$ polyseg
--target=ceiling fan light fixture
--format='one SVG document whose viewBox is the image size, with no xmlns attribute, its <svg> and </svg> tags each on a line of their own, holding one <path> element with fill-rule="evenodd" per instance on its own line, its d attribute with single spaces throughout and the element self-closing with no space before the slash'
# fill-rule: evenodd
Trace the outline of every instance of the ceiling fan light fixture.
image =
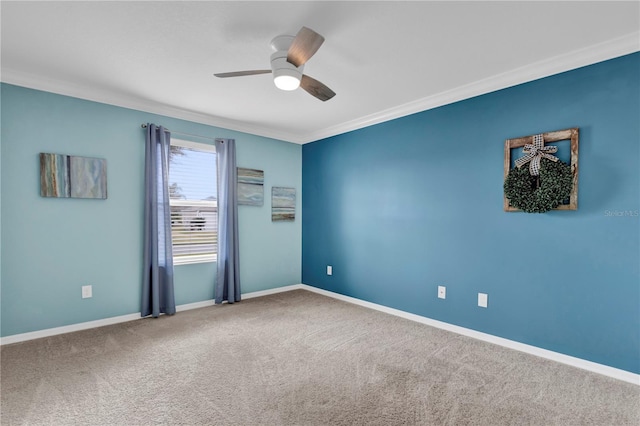
<svg viewBox="0 0 640 426">
<path fill-rule="evenodd" d="M 279 51 L 272 54 L 271 59 L 271 63 L 275 86 L 281 90 L 290 91 L 295 90 L 299 87 L 302 76 L 303 67 L 299 68 L 288 62 L 286 58 L 287 52 L 285 51 Z"/>
<path fill-rule="evenodd" d="M 289 70 L 283 69 L 285 70 L 276 70 L 279 71 L 284 71 L 274 73 L 274 83 L 276 87 L 282 90 L 289 91 L 296 90 L 300 85 L 300 78 Z"/>
</svg>

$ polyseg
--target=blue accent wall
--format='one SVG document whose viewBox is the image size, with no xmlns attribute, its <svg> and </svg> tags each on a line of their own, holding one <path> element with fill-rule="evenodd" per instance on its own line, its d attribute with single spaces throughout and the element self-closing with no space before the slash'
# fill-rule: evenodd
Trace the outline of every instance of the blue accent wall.
<svg viewBox="0 0 640 426">
<path fill-rule="evenodd" d="M 148 122 L 163 125 L 172 130 L 206 136 L 236 139 L 238 166 L 265 170 L 265 204 L 261 207 L 239 206 L 241 277 L 243 293 L 301 283 L 301 201 L 299 196 L 296 222 L 271 223 L 270 190 L 272 186 L 289 186 L 301 191 L 301 146 L 294 144 L 148 113 L 10 85 L 2 83 L 1 136 L 1 306 L 1 335 L 6 336 L 139 312 L 141 295 L 144 146 L 144 131 L 139 125 Z M 108 173 L 108 200 L 41 198 L 39 190 L 39 152 L 106 158 Z M 175 292 L 177 305 L 213 299 L 216 263 L 176 266 L 175 271 Z M 93 285 L 93 299 L 81 299 L 81 285 Z M 202 142 L 208 141 L 176 135 L 181 138 Z"/>
<path fill-rule="evenodd" d="M 636 53 L 304 145 L 302 152 L 303 185 L 302 280 L 305 284 L 640 374 L 640 254 L 639 249 L 640 169 L 640 53 Z M 503 152 L 506 139 L 573 127 L 580 128 L 579 169 L 579 210 L 533 214 L 503 211 Z M 477 307 L 477 292 L 488 293 L 488 309 Z M 447 299 L 437 299 L 437 285 L 447 286 Z M 326 265 L 333 265 L 333 276 L 326 275 Z"/>
</svg>

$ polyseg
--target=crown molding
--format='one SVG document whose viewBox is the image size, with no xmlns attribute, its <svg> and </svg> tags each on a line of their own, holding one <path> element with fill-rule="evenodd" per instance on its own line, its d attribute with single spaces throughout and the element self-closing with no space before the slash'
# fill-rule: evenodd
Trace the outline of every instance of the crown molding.
<svg viewBox="0 0 640 426">
<path fill-rule="evenodd" d="M 443 92 L 407 103 L 310 133 L 300 134 L 197 112 L 130 96 L 111 92 L 106 90 L 88 87 L 4 68 L 0 77 L 2 82 L 49 92 L 165 116 L 298 144 L 305 144 L 431 109 L 567 71 L 629 54 L 640 51 L 640 31 L 624 36 L 544 60 Z"/>
<path fill-rule="evenodd" d="M 4 83 L 86 100 L 184 120 L 226 129 L 289 142 L 295 142 L 304 139 L 302 135 L 240 121 L 205 114 L 152 101 L 93 87 L 89 87 L 66 81 L 58 80 L 5 68 L 3 68 L 0 76 L 0 80 Z"/>
<path fill-rule="evenodd" d="M 546 77 L 640 51 L 640 31 L 628 35 L 550 58 L 462 86 L 369 115 L 318 131 L 307 135 L 301 143 L 308 143 L 355 130 L 460 101 Z"/>
</svg>

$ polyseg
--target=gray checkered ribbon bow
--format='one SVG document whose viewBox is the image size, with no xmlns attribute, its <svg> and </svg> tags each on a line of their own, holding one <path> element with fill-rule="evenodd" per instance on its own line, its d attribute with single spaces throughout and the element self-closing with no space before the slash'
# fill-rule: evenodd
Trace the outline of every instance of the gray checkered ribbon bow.
<svg viewBox="0 0 640 426">
<path fill-rule="evenodd" d="M 553 146 L 544 146 L 543 134 L 534 135 L 533 144 L 527 144 L 523 147 L 523 151 L 526 155 L 516 160 L 515 165 L 519 168 L 528 162 L 530 162 L 529 167 L 531 176 L 538 176 L 540 169 L 540 162 L 541 158 L 546 158 L 555 162 L 559 159 L 549 153 L 557 153 L 557 147 Z"/>
</svg>

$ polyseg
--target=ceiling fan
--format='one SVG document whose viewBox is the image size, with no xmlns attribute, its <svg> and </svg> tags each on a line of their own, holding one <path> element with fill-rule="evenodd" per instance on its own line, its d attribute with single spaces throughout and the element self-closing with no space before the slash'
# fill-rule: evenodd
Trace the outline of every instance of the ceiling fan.
<svg viewBox="0 0 640 426">
<path fill-rule="evenodd" d="M 217 77 L 221 78 L 245 76 L 272 73 L 274 77 L 274 83 L 279 89 L 290 91 L 301 87 L 311 95 L 323 101 L 331 99 L 336 93 L 322 83 L 307 75 L 303 74 L 304 65 L 316 52 L 324 41 L 324 37 L 307 27 L 302 27 L 295 37 L 290 35 L 284 35 L 276 36 L 271 42 L 271 47 L 275 51 L 271 56 L 271 70 L 253 70 L 213 74 Z"/>
</svg>

